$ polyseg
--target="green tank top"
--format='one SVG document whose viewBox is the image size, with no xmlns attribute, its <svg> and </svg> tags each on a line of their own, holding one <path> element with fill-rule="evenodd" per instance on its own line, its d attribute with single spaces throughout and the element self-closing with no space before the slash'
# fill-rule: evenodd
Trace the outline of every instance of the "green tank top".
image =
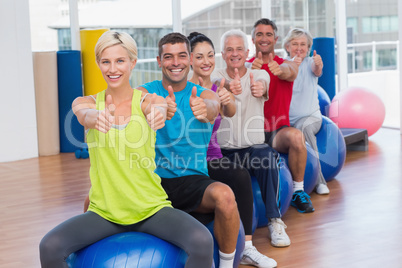
<svg viewBox="0 0 402 268">
<path fill-rule="evenodd" d="M 87 134 L 87 141 L 90 158 L 90 177 L 92 186 L 89 193 L 90 203 L 88 210 L 96 213 L 107 220 L 118 224 L 127 225 L 139 222 L 151 216 L 164 207 L 171 206 L 171 202 L 167 200 L 167 195 L 161 185 L 161 179 L 155 172 L 155 144 L 156 132 L 150 128 L 140 107 L 141 91 L 134 89 L 131 107 L 131 120 L 124 129 L 111 128 L 106 134 L 94 129 L 90 129 Z M 105 106 L 105 90 L 97 94 L 96 103 L 96 110 L 103 110 Z"/>
</svg>

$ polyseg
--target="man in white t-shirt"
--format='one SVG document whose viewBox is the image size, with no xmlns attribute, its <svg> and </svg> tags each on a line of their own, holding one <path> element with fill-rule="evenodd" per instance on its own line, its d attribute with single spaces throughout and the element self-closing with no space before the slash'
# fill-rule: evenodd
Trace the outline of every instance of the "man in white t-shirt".
<svg viewBox="0 0 402 268">
<path fill-rule="evenodd" d="M 221 40 L 222 56 L 226 63 L 227 68 L 216 71 L 213 75 L 213 80 L 216 84 L 224 77 L 226 81 L 226 87 L 235 95 L 236 113 L 232 118 L 223 118 L 220 127 L 217 132 L 217 138 L 223 155 L 232 161 L 240 164 L 247 168 L 251 175 L 256 177 L 261 189 L 262 197 L 266 207 L 266 215 L 269 220 L 268 226 L 271 237 L 271 243 L 282 247 L 290 245 L 290 240 L 284 229 L 286 226 L 281 219 L 281 214 L 277 204 L 277 198 L 279 182 L 277 162 L 279 155 L 268 145 L 264 143 L 265 138 L 264 131 L 264 104 L 268 97 L 268 91 L 270 80 L 269 74 L 263 70 L 252 70 L 244 67 L 249 53 L 246 34 L 239 30 L 231 30 L 223 34 Z M 258 267 L 276 267 L 276 262 L 254 250 L 251 241 L 247 241 L 241 264 L 251 264 Z M 250 254 L 248 254 L 248 248 L 250 248 Z"/>
</svg>

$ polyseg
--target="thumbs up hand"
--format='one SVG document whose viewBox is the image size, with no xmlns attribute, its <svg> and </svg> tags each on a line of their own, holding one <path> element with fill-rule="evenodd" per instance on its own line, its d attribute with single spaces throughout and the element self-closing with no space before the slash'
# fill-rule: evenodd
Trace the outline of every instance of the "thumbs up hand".
<svg viewBox="0 0 402 268">
<path fill-rule="evenodd" d="M 252 69 L 261 69 L 263 64 L 262 53 L 261 51 L 260 51 L 255 59 L 252 64 L 251 70 Z"/>
<path fill-rule="evenodd" d="M 253 75 L 253 73 L 250 73 L 250 86 L 251 92 L 254 97 L 259 98 L 263 96 L 265 92 L 263 84 L 259 81 L 255 81 Z"/>
<path fill-rule="evenodd" d="M 221 104 L 222 105 L 224 106 L 230 104 L 231 102 L 231 93 L 224 87 L 225 81 L 224 77 L 223 79 L 222 77 L 219 88 L 218 87 L 217 91 Z"/>
<path fill-rule="evenodd" d="M 300 65 L 303 60 L 300 56 L 300 52 L 297 52 L 296 56 L 293 58 L 293 62 L 295 62 L 299 67 Z"/>
<path fill-rule="evenodd" d="M 231 92 L 235 95 L 238 95 L 242 93 L 242 88 L 240 78 L 239 72 L 237 68 L 235 68 L 235 74 L 234 78 L 229 84 L 229 88 Z"/>
<path fill-rule="evenodd" d="M 269 54 L 268 67 L 269 69 L 274 76 L 279 76 L 284 73 L 283 72 L 280 67 L 278 63 L 272 59 L 274 58 L 272 53 Z"/>
<path fill-rule="evenodd" d="M 207 118 L 207 107 L 203 99 L 199 97 L 197 97 L 196 92 L 197 94 L 197 89 L 195 85 L 192 90 L 192 93 L 190 99 L 190 106 L 194 115 L 196 119 L 203 122 L 208 121 Z"/>
<path fill-rule="evenodd" d="M 158 102 L 156 93 L 153 93 L 151 97 L 150 104 L 149 102 L 148 107 L 150 107 L 150 112 L 146 115 L 146 119 L 151 129 L 155 131 L 164 127 L 165 126 L 166 114 L 166 105 L 164 108 L 164 104 Z M 162 96 L 160 98 L 163 100 Z"/>
<path fill-rule="evenodd" d="M 112 96 L 107 94 L 105 102 L 105 109 L 99 112 L 99 113 L 96 119 L 95 128 L 101 132 L 106 133 L 110 130 L 115 121 L 114 113 L 115 111 L 115 106 L 113 103 Z"/>
<path fill-rule="evenodd" d="M 175 101 L 175 96 L 173 90 L 174 89 L 170 86 L 168 86 L 168 90 L 169 94 L 166 98 L 167 106 L 167 113 L 166 120 L 171 120 L 177 110 L 177 104 Z"/>
<path fill-rule="evenodd" d="M 322 67 L 323 66 L 323 62 L 321 56 L 315 52 L 317 51 L 315 49 L 313 52 L 313 57 L 314 65 L 318 67 Z"/>
</svg>

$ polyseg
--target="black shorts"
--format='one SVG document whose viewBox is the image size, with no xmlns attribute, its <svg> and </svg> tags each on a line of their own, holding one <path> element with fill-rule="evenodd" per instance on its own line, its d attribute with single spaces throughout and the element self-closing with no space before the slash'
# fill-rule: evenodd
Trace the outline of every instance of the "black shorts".
<svg viewBox="0 0 402 268">
<path fill-rule="evenodd" d="M 271 148 L 272 146 L 273 140 L 276 135 L 280 130 L 284 128 L 288 127 L 290 126 L 285 125 L 283 126 L 282 126 L 276 130 L 275 130 L 271 132 L 265 132 L 265 143 L 269 145 Z"/>
<path fill-rule="evenodd" d="M 172 203 L 172 207 L 182 210 L 186 212 L 190 212 L 198 208 L 202 200 L 205 191 L 208 186 L 216 181 L 205 175 L 189 175 L 191 176 L 186 176 L 174 178 L 161 178 L 161 183 L 168 196 L 168 198 Z"/>
</svg>

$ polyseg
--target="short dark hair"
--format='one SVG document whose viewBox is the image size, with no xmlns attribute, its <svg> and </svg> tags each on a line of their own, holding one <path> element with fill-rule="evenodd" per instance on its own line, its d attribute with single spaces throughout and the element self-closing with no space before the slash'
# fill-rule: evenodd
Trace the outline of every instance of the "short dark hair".
<svg viewBox="0 0 402 268">
<path fill-rule="evenodd" d="M 198 32 L 193 32 L 191 33 L 190 33 L 188 37 L 187 37 L 190 42 L 191 51 L 193 51 L 195 46 L 199 43 L 206 42 L 210 44 L 214 51 L 215 51 L 214 45 L 213 44 L 210 38 L 209 38 L 203 34 Z"/>
<path fill-rule="evenodd" d="M 159 56 L 160 57 L 161 57 L 163 49 L 163 45 L 168 44 L 185 43 L 187 46 L 188 53 L 190 54 L 190 43 L 186 36 L 183 35 L 183 34 L 176 32 L 172 32 L 174 33 L 170 33 L 161 38 L 158 44 L 159 52 L 158 50 Z"/>
<path fill-rule="evenodd" d="M 277 35 L 277 27 L 275 23 L 273 21 L 266 18 L 262 18 L 255 22 L 255 23 L 251 32 L 252 39 L 253 38 L 255 38 L 255 30 L 257 26 L 262 24 L 263 25 L 269 25 L 273 28 L 275 36 Z"/>
</svg>

